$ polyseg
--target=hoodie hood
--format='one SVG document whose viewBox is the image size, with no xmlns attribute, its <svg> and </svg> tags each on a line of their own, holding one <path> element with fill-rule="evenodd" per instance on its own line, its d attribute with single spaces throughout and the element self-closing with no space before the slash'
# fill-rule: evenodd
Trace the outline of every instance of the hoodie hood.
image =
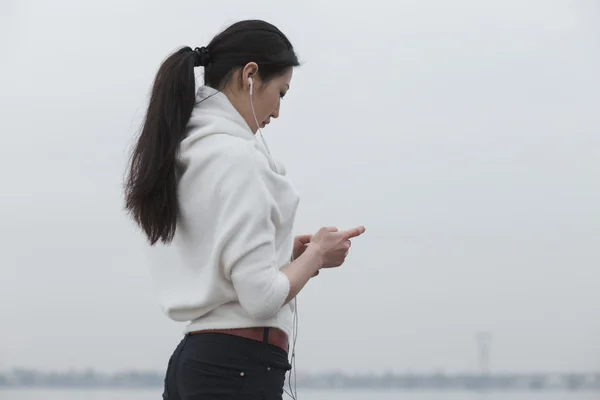
<svg viewBox="0 0 600 400">
<path fill-rule="evenodd" d="M 215 134 L 224 134 L 241 138 L 252 142 L 257 150 L 267 159 L 272 170 L 280 175 L 285 175 L 285 168 L 282 163 L 274 159 L 266 148 L 258 139 L 244 119 L 231 103 L 225 94 L 213 88 L 206 86 L 202 86 L 197 90 L 196 103 L 186 129 L 185 138 L 182 143 L 182 149 L 207 136 Z"/>
</svg>

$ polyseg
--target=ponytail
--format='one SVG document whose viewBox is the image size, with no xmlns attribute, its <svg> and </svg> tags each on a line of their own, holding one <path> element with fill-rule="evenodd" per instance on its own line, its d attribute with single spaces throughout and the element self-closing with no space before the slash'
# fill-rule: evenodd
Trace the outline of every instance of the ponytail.
<svg viewBox="0 0 600 400">
<path fill-rule="evenodd" d="M 157 72 L 153 86 L 145 120 L 139 137 L 132 152 L 125 185 L 125 209 L 142 229 L 152 246 L 159 241 L 170 243 L 174 236 L 178 214 L 176 163 L 178 149 L 195 104 L 195 82 L 194 67 L 199 64 L 197 51 L 193 51 L 190 47 L 184 47 L 167 58 Z"/>
</svg>

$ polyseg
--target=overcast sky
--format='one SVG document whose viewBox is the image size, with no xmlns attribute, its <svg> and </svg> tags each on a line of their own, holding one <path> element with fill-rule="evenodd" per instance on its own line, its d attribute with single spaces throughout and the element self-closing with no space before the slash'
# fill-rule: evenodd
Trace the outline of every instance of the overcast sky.
<svg viewBox="0 0 600 400">
<path fill-rule="evenodd" d="M 355 7 L 343 0 L 287 2 L 271 0 L 204 2 L 188 0 L 70 1 L 1 0 L 0 5 L 0 170 L 3 186 L 0 198 L 0 371 L 19 366 L 58 370 L 91 366 L 106 372 L 128 368 L 163 369 L 184 327 L 167 319 L 160 311 L 147 270 L 145 241 L 123 212 L 121 185 L 129 147 L 140 125 L 152 79 L 162 59 L 180 45 L 201 46 L 228 24 L 244 18 L 261 18 L 277 24 L 290 38 L 304 64 L 295 73 L 279 119 L 263 131 L 272 153 L 284 162 L 302 197 L 296 233 L 313 233 L 323 225 L 366 225 L 368 233 L 356 240 L 345 267 L 321 274 L 300 294 L 297 367 L 305 372 L 339 368 L 351 371 L 465 371 L 477 368 L 476 333 L 493 332 L 492 371 L 600 370 L 600 4 L 596 1 L 463 1 L 364 1 Z"/>
</svg>

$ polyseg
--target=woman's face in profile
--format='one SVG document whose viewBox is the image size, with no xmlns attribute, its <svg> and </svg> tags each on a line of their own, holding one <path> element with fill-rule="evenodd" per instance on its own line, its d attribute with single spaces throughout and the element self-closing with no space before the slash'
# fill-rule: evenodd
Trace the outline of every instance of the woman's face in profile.
<svg viewBox="0 0 600 400">
<path fill-rule="evenodd" d="M 293 73 L 293 68 L 289 68 L 284 74 L 276 77 L 264 83 L 259 78 L 255 80 L 252 98 L 254 109 L 260 128 L 263 128 L 270 123 L 271 118 L 278 118 L 280 109 L 281 100 L 286 94 L 289 89 Z"/>
</svg>

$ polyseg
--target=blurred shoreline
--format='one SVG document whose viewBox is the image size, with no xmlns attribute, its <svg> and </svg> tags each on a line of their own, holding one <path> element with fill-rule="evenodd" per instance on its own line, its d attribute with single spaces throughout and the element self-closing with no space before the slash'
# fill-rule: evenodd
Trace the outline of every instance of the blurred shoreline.
<svg viewBox="0 0 600 400">
<path fill-rule="evenodd" d="M 579 373 L 481 374 L 446 374 L 442 373 L 420 374 L 416 373 L 396 374 L 392 373 L 378 374 L 353 374 L 333 372 L 309 375 L 298 373 L 297 388 L 314 389 L 367 389 L 390 390 L 465 391 L 560 391 L 564 390 L 573 391 L 600 391 L 600 373 Z M 81 371 L 55 372 L 45 372 L 32 369 L 16 368 L 8 372 L 0 373 L 0 388 L 49 388 L 100 389 L 129 388 L 133 389 L 163 387 L 164 373 L 153 371 L 127 371 L 110 374 L 96 372 L 92 369 Z"/>
</svg>

